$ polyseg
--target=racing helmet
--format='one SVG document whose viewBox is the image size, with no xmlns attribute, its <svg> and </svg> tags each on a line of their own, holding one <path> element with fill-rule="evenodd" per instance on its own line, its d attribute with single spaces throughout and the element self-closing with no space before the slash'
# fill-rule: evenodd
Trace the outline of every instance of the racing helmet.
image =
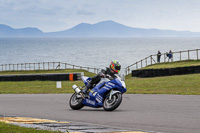
<svg viewBox="0 0 200 133">
<path fill-rule="evenodd" d="M 110 69 L 112 73 L 118 74 L 120 71 L 121 67 L 120 63 L 116 60 L 112 60 L 114 61 L 111 61 L 110 65 Z"/>
</svg>

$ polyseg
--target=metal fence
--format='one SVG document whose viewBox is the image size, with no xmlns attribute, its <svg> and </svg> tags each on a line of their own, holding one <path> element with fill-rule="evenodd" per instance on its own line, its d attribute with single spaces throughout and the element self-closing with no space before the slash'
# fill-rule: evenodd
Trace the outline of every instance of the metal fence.
<svg viewBox="0 0 200 133">
<path fill-rule="evenodd" d="M 33 70 L 52 70 L 71 69 L 81 69 L 86 70 L 90 72 L 96 73 L 96 74 L 100 72 L 101 70 L 100 68 L 86 67 L 74 65 L 66 63 L 58 62 L 41 62 L 37 63 L 26 63 L 8 64 L 1 64 L 0 67 L 0 71 L 14 71 Z M 193 50 L 188 50 L 184 51 L 172 52 L 173 57 L 170 61 L 168 57 L 167 58 L 167 53 L 165 53 L 161 54 L 161 56 L 160 63 L 164 62 L 175 61 L 192 60 L 191 59 L 195 60 L 199 60 L 200 58 L 200 49 L 195 49 Z M 158 63 L 157 60 L 157 54 L 153 55 L 151 55 L 125 68 L 125 75 L 126 75 L 130 74 L 132 70 L 134 70 L 142 68 L 147 66 L 150 65 Z"/>
<path fill-rule="evenodd" d="M 167 62 L 179 61 L 188 60 L 199 60 L 200 49 L 195 49 L 193 50 L 188 50 L 184 51 L 172 52 L 172 57 L 171 59 L 167 57 L 167 53 L 165 53 L 161 54 L 161 56 L 160 63 Z M 132 70 L 138 69 L 154 64 L 158 63 L 157 58 L 157 54 L 153 55 L 151 55 L 131 65 L 125 68 L 125 73 L 126 75 L 130 74 Z"/>
<path fill-rule="evenodd" d="M 70 69 L 81 69 L 86 70 L 90 72 L 96 73 L 100 72 L 101 69 L 99 68 L 86 67 L 74 65 L 66 63 L 58 62 L 40 62 L 38 63 L 25 63 L 9 64 L 1 64 L 0 67 L 0 71 L 18 71 L 35 70 L 53 70 Z"/>
</svg>

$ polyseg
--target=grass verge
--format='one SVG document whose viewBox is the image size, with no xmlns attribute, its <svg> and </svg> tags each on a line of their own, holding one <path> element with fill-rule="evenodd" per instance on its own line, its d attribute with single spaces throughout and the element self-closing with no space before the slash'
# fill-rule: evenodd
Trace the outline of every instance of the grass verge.
<svg viewBox="0 0 200 133">
<path fill-rule="evenodd" d="M 179 61 L 171 62 L 159 63 L 148 66 L 144 68 L 141 69 L 155 69 L 170 68 L 182 67 L 195 66 L 200 66 L 200 60 L 187 60 L 183 61 Z"/>
<path fill-rule="evenodd" d="M 188 75 L 166 76 L 167 77 L 145 78 L 139 78 L 131 77 L 131 75 L 126 76 L 127 93 L 134 94 L 171 94 L 192 95 L 200 95 L 200 87 L 199 83 L 200 79 L 200 74 L 190 74 Z M 56 82 L 54 81 L 22 81 L 20 82 L 0 82 L 0 94 L 43 94 L 64 93 L 73 93 L 72 85 L 77 83 L 77 86 L 82 86 L 84 85 L 82 81 L 62 81 L 62 88 L 56 88 Z M 80 72 L 84 72 L 85 75 L 91 77 L 95 75 L 84 70 L 75 70 L 71 69 L 73 70 L 68 70 L 46 71 L 32 71 L 10 72 L 1 72 L 0 74 L 2 75 L 13 74 L 26 74 L 47 73 L 61 73 Z M 188 65 L 197 65 L 200 61 L 186 61 L 185 64 L 182 60 L 181 62 L 172 62 L 166 64 L 169 64 L 171 68 L 172 67 L 178 67 L 183 66 L 183 65 L 188 63 Z M 153 65 L 150 67 L 154 68 L 158 68 L 159 65 L 162 69 L 164 64 L 160 63 L 160 64 Z"/>
<path fill-rule="evenodd" d="M 0 122 L 0 132 L 3 133 L 62 133 L 60 132 L 51 131 L 45 130 L 39 130 L 32 128 L 27 128 L 14 125 L 10 124 L 7 124 L 3 122 Z"/>
<path fill-rule="evenodd" d="M 127 90 L 128 88 L 128 93 L 137 94 L 172 94 L 191 95 L 200 95 L 200 87 L 199 83 L 200 79 L 200 74 L 189 74 L 191 75 L 186 75 L 168 76 L 164 77 L 148 78 L 137 78 L 129 76 L 127 76 L 126 80 Z"/>
<path fill-rule="evenodd" d="M 0 82 L 0 94 L 44 94 L 63 93 L 73 93 L 72 85 L 77 84 L 78 86 L 82 86 L 84 85 L 82 81 L 62 81 L 62 88 L 56 88 L 56 81 L 11 81 L 6 81 L 4 82 Z M 66 70 L 50 70 L 32 71 L 19 71 L 5 72 L 1 72 L 0 74 L 3 75 L 8 75 L 13 74 L 11 75 L 24 74 L 29 74 L 48 73 L 65 73 L 80 72 L 84 72 L 84 75 L 91 77 L 92 77 L 96 74 L 83 70 L 73 69 L 68 69 Z"/>
<path fill-rule="evenodd" d="M 134 94 L 171 94 L 192 95 L 200 95 L 200 88 L 199 84 L 200 78 L 200 74 L 190 74 L 190 75 L 168 76 L 164 77 L 148 78 L 138 78 L 132 77 L 129 75 L 126 77 L 127 93 Z M 54 81 L 27 81 L 25 82 L 0 82 L 0 94 L 43 94 L 64 93 L 73 93 L 72 85 L 75 84 L 78 86 L 82 86 L 84 85 L 82 81 L 62 81 L 62 88 L 56 88 L 56 82 Z"/>
<path fill-rule="evenodd" d="M 87 70 L 77 69 L 66 69 L 62 70 L 34 70 L 20 71 L 6 71 L 0 72 L 0 75 L 11 75 L 26 74 L 41 74 L 56 73 L 73 73 L 80 72 L 84 72 L 84 74 L 90 77 L 94 76 L 96 74 L 86 71 Z"/>
</svg>

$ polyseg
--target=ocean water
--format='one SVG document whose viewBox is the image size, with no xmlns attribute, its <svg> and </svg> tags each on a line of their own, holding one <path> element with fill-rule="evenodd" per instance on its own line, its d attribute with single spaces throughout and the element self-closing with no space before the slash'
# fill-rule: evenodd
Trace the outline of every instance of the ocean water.
<svg viewBox="0 0 200 133">
<path fill-rule="evenodd" d="M 62 62 L 82 66 L 91 67 L 104 68 L 108 66 L 111 60 L 118 60 L 121 64 L 123 69 L 130 65 L 142 59 L 151 55 L 157 54 L 158 50 L 160 50 L 162 54 L 170 51 L 168 50 L 177 51 L 182 51 L 192 49 L 200 49 L 200 38 L 0 38 L 0 64 L 7 64 L 26 63 L 49 62 Z"/>
</svg>

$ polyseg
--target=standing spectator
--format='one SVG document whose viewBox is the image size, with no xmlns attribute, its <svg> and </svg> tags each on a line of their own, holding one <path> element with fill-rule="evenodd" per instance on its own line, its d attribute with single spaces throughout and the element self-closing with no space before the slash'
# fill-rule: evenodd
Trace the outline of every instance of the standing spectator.
<svg viewBox="0 0 200 133">
<path fill-rule="evenodd" d="M 162 52 L 158 51 L 157 56 L 157 62 L 160 63 L 161 53 Z"/>
<path fill-rule="evenodd" d="M 173 54 L 171 50 L 170 50 L 168 54 L 168 63 L 170 59 L 172 62 L 173 60 Z"/>
</svg>

